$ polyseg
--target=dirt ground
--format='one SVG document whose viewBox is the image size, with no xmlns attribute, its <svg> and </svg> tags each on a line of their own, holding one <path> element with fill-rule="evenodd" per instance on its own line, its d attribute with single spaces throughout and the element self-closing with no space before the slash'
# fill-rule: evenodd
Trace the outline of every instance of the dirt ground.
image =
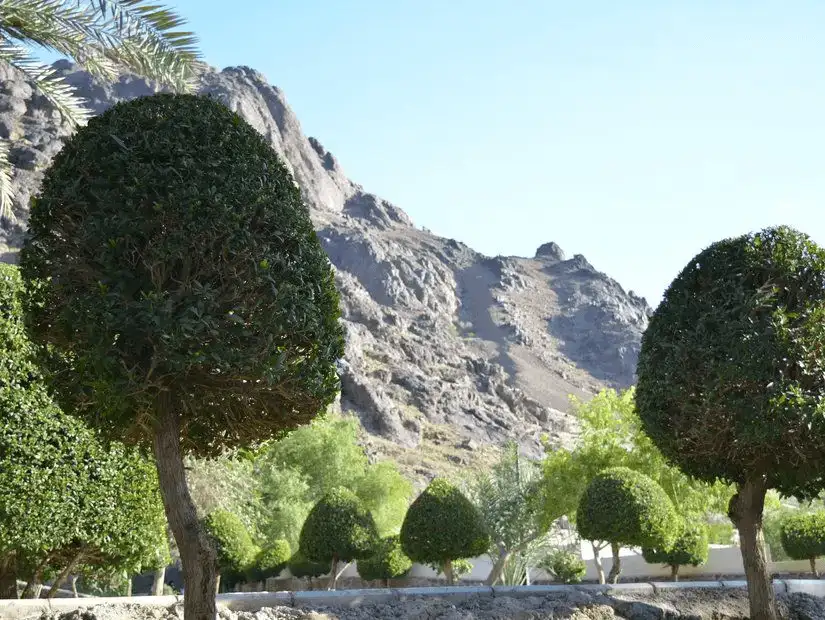
<svg viewBox="0 0 825 620">
<path fill-rule="evenodd" d="M 741 590 L 694 590 L 665 592 L 654 595 L 634 595 L 608 596 L 580 591 L 539 597 L 517 598 L 481 598 L 455 603 L 430 599 L 414 599 L 396 603 L 344 609 L 296 609 L 287 607 L 265 608 L 255 612 L 234 612 L 222 609 L 219 620 L 499 620 L 612 620 L 736 620 L 748 618 L 746 593 Z M 183 614 L 180 606 L 164 609 L 133 605 L 101 605 L 69 612 L 36 616 L 31 620 L 180 620 Z M 787 620 L 825 620 L 825 600 L 800 594 L 779 597 L 783 618 Z"/>
</svg>

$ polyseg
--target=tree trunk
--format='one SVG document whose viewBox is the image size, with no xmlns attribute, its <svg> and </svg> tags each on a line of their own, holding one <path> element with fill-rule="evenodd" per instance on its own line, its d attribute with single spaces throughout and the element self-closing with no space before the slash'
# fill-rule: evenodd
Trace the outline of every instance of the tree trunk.
<svg viewBox="0 0 825 620">
<path fill-rule="evenodd" d="M 47 598 L 49 600 L 55 597 L 55 596 L 62 585 L 83 556 L 83 552 L 77 552 L 55 579 L 49 591 Z"/>
<path fill-rule="evenodd" d="M 673 582 L 678 582 L 679 565 L 677 564 L 672 564 L 671 567 L 671 578 Z"/>
<path fill-rule="evenodd" d="M 330 581 L 329 583 L 328 590 L 335 590 L 336 588 L 338 576 L 338 558 L 337 554 L 333 554 L 331 565 Z"/>
<path fill-rule="evenodd" d="M 605 577 L 604 570 L 600 555 L 601 547 L 598 546 L 595 541 L 591 541 L 591 544 L 594 556 L 594 562 L 598 576 L 599 584 L 605 584 Z"/>
<path fill-rule="evenodd" d="M 151 593 L 154 596 L 159 596 L 163 595 L 164 587 L 165 572 L 166 568 L 162 566 L 162 568 L 156 570 L 153 575 L 153 581 Z"/>
<path fill-rule="evenodd" d="M 608 583 L 614 584 L 618 582 L 618 579 L 621 572 L 620 545 L 613 543 L 611 544 L 612 554 L 612 565 L 607 579 Z"/>
<path fill-rule="evenodd" d="M 184 616 L 186 620 L 215 620 L 217 612 L 216 600 L 218 568 L 216 551 L 200 522 L 187 485 L 180 443 L 180 422 L 169 392 L 160 392 L 156 402 L 156 420 L 153 445 L 161 492 L 167 519 L 179 550 L 183 570 Z"/>
<path fill-rule="evenodd" d="M 221 575 L 219 572 L 216 574 L 215 581 L 215 593 L 216 595 L 220 593 L 220 589 L 222 584 Z"/>
<path fill-rule="evenodd" d="M 0 599 L 18 599 L 17 584 L 16 559 L 13 553 L 1 558 L 0 559 Z"/>
<path fill-rule="evenodd" d="M 21 598 L 38 598 L 42 587 L 42 574 L 48 564 L 51 555 L 47 554 L 36 567 L 32 575 L 28 581 L 21 595 Z"/>
<path fill-rule="evenodd" d="M 814 578 L 818 580 L 819 576 L 816 566 L 816 559 L 817 558 L 813 557 L 808 561 L 810 561 L 811 571 Z"/>
<path fill-rule="evenodd" d="M 132 596 L 133 588 L 132 576 L 131 575 L 127 575 L 126 591 L 126 595 L 127 597 L 131 597 Z"/>
<path fill-rule="evenodd" d="M 451 586 L 455 584 L 453 569 L 452 561 L 447 559 L 442 566 L 442 570 L 445 576 L 448 585 Z"/>
<path fill-rule="evenodd" d="M 491 570 L 485 583 L 486 586 L 493 586 L 502 579 L 502 575 L 511 556 L 511 552 L 500 549 L 499 552 L 499 556 Z"/>
<path fill-rule="evenodd" d="M 767 488 L 763 480 L 750 480 L 738 485 L 737 492 L 730 500 L 728 513 L 739 533 L 741 550 L 748 586 L 748 591 L 751 620 L 778 620 L 779 616 L 763 543 L 762 528 L 762 518 Z"/>
<path fill-rule="evenodd" d="M 391 587 L 390 580 L 388 578 L 384 580 L 384 584 L 385 588 L 389 589 Z"/>
</svg>

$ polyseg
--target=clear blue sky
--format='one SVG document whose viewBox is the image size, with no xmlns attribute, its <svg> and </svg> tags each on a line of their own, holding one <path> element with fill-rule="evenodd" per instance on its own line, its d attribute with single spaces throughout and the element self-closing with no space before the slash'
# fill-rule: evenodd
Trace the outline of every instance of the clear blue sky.
<svg viewBox="0 0 825 620">
<path fill-rule="evenodd" d="M 693 255 L 715 240 L 775 224 L 792 224 L 825 245 L 825 1 L 737 0 L 623 1 L 496 0 L 167 0 L 185 16 L 199 36 L 206 61 L 218 67 L 241 64 L 257 68 L 284 91 L 308 135 L 316 136 L 339 160 L 350 178 L 406 210 L 416 223 L 444 236 L 456 238 L 487 254 L 531 256 L 541 243 L 554 240 L 570 255 L 581 252 L 599 269 L 657 305 L 663 290 Z"/>
</svg>

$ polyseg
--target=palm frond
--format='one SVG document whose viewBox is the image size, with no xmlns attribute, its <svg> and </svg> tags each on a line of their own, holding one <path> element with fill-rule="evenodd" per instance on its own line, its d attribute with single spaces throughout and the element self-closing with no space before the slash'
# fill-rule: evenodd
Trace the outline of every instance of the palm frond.
<svg viewBox="0 0 825 620">
<path fill-rule="evenodd" d="M 11 183 L 12 179 L 12 165 L 9 158 L 10 152 L 10 142 L 4 139 L 0 139 L 0 217 L 9 220 L 13 219 L 12 201 L 14 195 Z"/>
</svg>

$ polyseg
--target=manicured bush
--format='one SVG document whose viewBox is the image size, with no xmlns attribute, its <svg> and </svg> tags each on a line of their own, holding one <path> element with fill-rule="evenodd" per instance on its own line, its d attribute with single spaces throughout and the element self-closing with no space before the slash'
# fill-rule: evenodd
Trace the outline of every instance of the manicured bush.
<svg viewBox="0 0 825 620">
<path fill-rule="evenodd" d="M 294 179 L 264 137 L 238 115 L 214 99 L 190 95 L 160 94 L 115 104 L 68 139 L 45 174 L 40 194 L 31 209 L 28 236 L 19 261 L 25 279 L 35 284 L 28 303 L 30 330 L 39 343 L 50 345 L 52 370 L 49 379 L 63 407 L 117 438 L 153 448 L 169 520 L 183 559 L 186 617 L 215 617 L 216 556 L 198 523 L 194 507 L 179 486 L 184 479 L 183 454 L 218 455 L 227 448 L 253 445 L 311 420 L 335 398 L 339 385 L 335 364 L 343 355 L 343 334 L 333 273 Z"/>
<path fill-rule="evenodd" d="M 738 486 L 727 511 L 739 532 L 748 583 L 751 617 L 755 620 L 774 620 L 779 616 L 763 547 L 759 542 L 766 491 L 776 489 L 784 495 L 805 498 L 818 495 L 825 477 L 825 354 L 825 251 L 805 235 L 787 227 L 779 227 L 716 242 L 693 258 L 668 288 L 643 337 L 637 372 L 636 405 L 645 431 L 668 459 L 689 474 L 705 481 L 723 480 Z"/>
<path fill-rule="evenodd" d="M 401 529 L 400 538 L 404 552 L 415 562 L 440 565 L 450 585 L 454 582 L 453 561 L 461 558 L 476 557 L 486 553 L 490 544 L 490 536 L 476 508 L 455 486 L 443 479 L 435 478 L 410 507 Z"/>
<path fill-rule="evenodd" d="M 608 580 L 614 584 L 621 572 L 619 550 L 622 546 L 670 548 L 679 532 L 680 522 L 671 500 L 658 484 L 645 475 L 624 467 L 617 467 L 604 470 L 594 478 L 587 487 L 579 503 L 576 519 L 579 534 L 586 540 L 600 540 L 610 542 L 613 550 L 613 564 Z"/>
<path fill-rule="evenodd" d="M 332 585 L 334 589 L 337 578 L 338 563 L 369 557 L 378 544 L 378 535 L 372 516 L 355 494 L 346 489 L 338 488 L 325 495 L 310 511 L 301 531 L 299 547 L 308 559 L 317 562 L 331 563 Z"/>
<path fill-rule="evenodd" d="M 237 515 L 225 510 L 216 510 L 208 515 L 204 520 L 204 525 L 216 548 L 221 579 L 225 585 L 230 586 L 239 580 L 252 566 L 260 550 L 255 544 L 246 527 Z"/>
<path fill-rule="evenodd" d="M 296 578 L 304 578 L 308 579 L 311 590 L 314 578 L 321 577 L 330 572 L 330 564 L 314 562 L 307 559 L 305 555 L 299 550 L 290 559 L 288 563 L 289 570 L 292 576 Z"/>
<path fill-rule="evenodd" d="M 380 541 L 375 550 L 369 557 L 358 560 L 357 565 L 358 573 L 361 578 L 368 581 L 377 580 L 387 581 L 405 576 L 412 567 L 412 560 L 404 553 L 398 536 L 391 536 Z"/>
<path fill-rule="evenodd" d="M 255 559 L 252 569 L 249 576 L 251 581 L 262 581 L 272 577 L 277 577 L 287 565 L 292 555 L 291 549 L 288 541 L 282 539 L 278 539 L 264 546 L 260 551 Z"/>
<path fill-rule="evenodd" d="M 708 527 L 702 523 L 686 523 L 671 549 L 667 551 L 646 546 L 642 550 L 645 561 L 651 564 L 664 564 L 670 567 L 673 580 L 677 582 L 679 567 L 685 565 L 698 566 L 707 561 L 709 553 L 709 534 Z"/>
<path fill-rule="evenodd" d="M 816 559 L 825 555 L 825 512 L 820 511 L 812 513 L 801 513 L 789 515 L 781 522 L 781 544 L 788 556 L 796 560 L 809 560 L 811 567 L 811 572 L 818 578 L 818 572 L 816 568 Z"/>
<path fill-rule="evenodd" d="M 579 556 L 571 552 L 559 549 L 553 552 L 541 563 L 541 567 L 552 575 L 556 581 L 566 584 L 571 584 L 580 583 L 586 574 L 586 564 Z"/>
</svg>

